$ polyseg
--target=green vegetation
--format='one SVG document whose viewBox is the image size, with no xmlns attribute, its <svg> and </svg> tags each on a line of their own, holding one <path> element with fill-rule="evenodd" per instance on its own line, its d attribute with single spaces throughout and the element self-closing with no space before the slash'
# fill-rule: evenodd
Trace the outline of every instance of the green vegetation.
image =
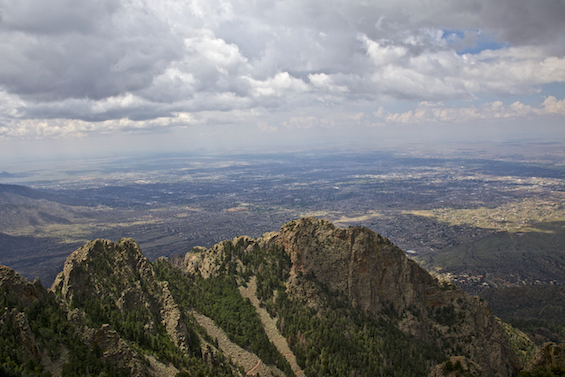
<svg viewBox="0 0 565 377">
<path fill-rule="evenodd" d="M 220 266 L 220 270 L 235 271 L 235 266 L 230 266 L 237 258 L 241 260 L 244 266 L 240 275 L 246 277 L 253 273 L 257 276 L 257 294 L 270 313 L 276 313 L 281 334 L 286 337 L 301 367 L 307 376 L 349 376 L 352 372 L 357 376 L 389 375 L 394 376 L 420 376 L 426 374 L 429 360 L 435 363 L 443 361 L 445 357 L 437 347 L 425 345 L 416 339 L 402 333 L 395 324 L 396 318 L 391 310 L 385 310 L 383 315 L 376 317 L 350 307 L 346 298 L 336 292 L 330 292 L 328 288 L 317 281 L 314 276 L 303 277 L 316 286 L 316 291 L 321 293 L 326 302 L 326 308 L 319 310 L 309 309 L 306 303 L 293 300 L 286 293 L 285 283 L 289 276 L 291 262 L 288 254 L 279 246 L 266 251 L 258 248 L 246 254 L 241 254 L 239 250 L 224 242 L 224 248 L 228 251 Z"/>
<path fill-rule="evenodd" d="M 189 276 L 183 273 L 168 262 L 160 260 L 154 263 L 154 269 L 158 279 L 169 282 L 171 292 L 182 312 L 188 312 L 193 309 L 211 318 L 226 334 L 234 343 L 258 355 L 265 363 L 275 365 L 289 375 L 293 375 L 289 364 L 269 340 L 265 332 L 254 307 L 249 300 L 242 297 L 237 288 L 235 274 L 204 279 L 200 276 Z M 226 262 L 223 267 L 233 271 L 233 264 Z"/>
<path fill-rule="evenodd" d="M 353 372 L 357 376 L 387 375 L 392 376 L 421 376 L 427 373 L 429 366 L 445 360 L 445 356 L 438 347 L 426 344 L 398 330 L 394 310 L 384 310 L 382 315 L 376 317 L 350 307 L 345 297 L 329 290 L 312 276 L 302 277 L 316 286 L 316 291 L 321 293 L 326 303 L 325 308 L 318 310 L 309 307 L 303 302 L 295 301 L 287 295 L 285 283 L 289 276 L 291 264 L 288 254 L 280 246 L 265 250 L 258 248 L 246 251 L 226 240 L 223 244 L 224 254 L 217 263 L 220 273 L 205 280 L 198 274 L 191 276 L 186 275 L 166 261 L 160 260 L 154 263 L 154 269 L 159 279 L 168 281 L 170 289 L 182 311 L 196 310 L 212 318 L 228 335 L 235 343 L 258 354 L 264 361 L 274 363 L 288 375 L 292 375 L 290 368 L 274 347 L 269 343 L 254 309 L 249 301 L 242 298 L 237 289 L 237 282 L 244 284 L 248 277 L 254 274 L 257 278 L 257 294 L 269 312 L 277 315 L 279 330 L 287 339 L 301 367 L 307 376 L 350 376 Z M 454 312 L 448 308 L 435 314 L 448 322 L 453 322 Z"/>
<path fill-rule="evenodd" d="M 172 362 L 176 367 L 189 367 L 182 351 L 172 343 L 164 327 L 155 314 L 150 312 L 147 308 L 140 306 L 126 312 L 120 311 L 109 297 L 105 297 L 100 301 L 95 298 L 91 298 L 77 299 L 73 305 L 84 309 L 86 316 L 88 326 L 95 328 L 99 328 L 102 324 L 107 323 L 121 335 L 125 339 L 133 342 L 142 349 L 152 351 L 160 360 Z M 156 328 L 149 332 L 146 326 L 149 323 L 154 323 Z"/>
<path fill-rule="evenodd" d="M 307 376 L 348 376 L 355 372 L 355 376 L 373 376 L 377 375 L 398 376 L 421 376 L 427 374 L 426 360 L 443 361 L 444 357 L 436 347 L 427 347 L 417 340 L 402 333 L 394 323 L 394 319 L 383 316 L 375 317 L 355 309 L 344 307 L 334 307 L 319 311 L 307 308 L 301 303 L 291 300 L 282 289 L 277 292 L 275 306 L 280 319 L 279 323 L 281 332 L 288 340 L 299 364 Z"/>
<path fill-rule="evenodd" d="M 504 321 L 530 335 L 533 340 L 537 339 L 536 333 L 545 337 L 539 343 L 551 340 L 558 343 L 565 340 L 565 286 L 554 286 L 540 285 L 536 286 L 497 288 L 485 290 L 481 295 L 489 304 L 495 314 Z"/>
<path fill-rule="evenodd" d="M 83 309 L 86 315 L 86 324 L 93 328 L 99 328 L 104 324 L 109 324 L 135 350 L 143 354 L 149 352 L 165 363 L 169 362 L 182 371 L 196 375 L 209 376 L 229 376 L 233 375 L 231 366 L 221 355 L 217 355 L 218 363 L 209 366 L 202 360 L 199 339 L 195 332 L 190 329 L 190 321 L 184 316 L 189 331 L 190 341 L 189 347 L 194 353 L 187 355 L 173 343 L 161 321 L 159 310 L 152 303 L 159 298 L 155 297 L 162 294 L 162 289 L 156 279 L 141 277 L 140 273 L 125 256 L 135 255 L 136 251 L 124 249 L 134 247 L 132 243 L 126 242 L 106 246 L 97 240 L 92 246 L 93 250 L 89 253 L 88 268 L 92 273 L 86 277 L 88 285 L 96 289 L 75 292 L 70 307 Z M 133 302 L 141 299 L 148 305 L 129 304 L 125 301 L 120 308 L 117 303 L 119 298 L 124 298 L 123 292 L 128 292 L 136 297 Z"/>
<path fill-rule="evenodd" d="M 544 367 L 537 368 L 532 372 L 526 371 L 522 371 L 518 373 L 518 377 L 561 377 L 565 376 L 565 368 L 556 366 L 550 367 L 552 368 Z"/>
<path fill-rule="evenodd" d="M 510 325 L 499 320 L 502 326 L 505 333 L 508 337 L 511 347 L 524 366 L 532 359 L 536 352 L 536 347 L 533 341 L 522 331 L 518 327 L 514 327 Z"/>
<path fill-rule="evenodd" d="M 40 348 L 46 351 L 48 356 L 53 360 L 59 360 L 63 346 L 68 352 L 68 361 L 63 365 L 62 376 L 98 375 L 104 372 L 108 375 L 127 376 L 127 372 L 116 368 L 110 363 L 100 358 L 100 352 L 96 347 L 92 348 L 87 347 L 79 336 L 79 332 L 75 325 L 67 321 L 67 310 L 51 295 L 47 295 L 45 299 L 34 298 L 25 306 L 14 292 L 3 286 L 0 290 L 0 314 L 4 322 L 0 328 L 0 375 L 15 376 L 25 375 L 44 376 L 52 375 L 42 367 L 40 355 L 33 351 L 33 345 L 24 343 L 21 338 L 22 326 L 27 322 L 35 340 Z"/>
<path fill-rule="evenodd" d="M 152 354 L 165 363 L 169 362 L 179 369 L 178 376 L 234 376 L 234 365 L 219 352 L 209 365 L 199 339 L 214 343 L 198 325 L 190 313 L 194 310 L 212 319 L 234 343 L 258 355 L 265 363 L 276 366 L 289 376 L 295 375 L 287 361 L 270 341 L 251 301 L 241 296 L 238 287 L 247 284 L 251 276 L 256 276 L 257 296 L 270 315 L 276 318 L 280 333 L 284 336 L 306 376 L 422 376 L 427 374 L 432 366 L 447 360 L 445 352 L 459 354 L 446 338 L 444 350 L 432 340 L 427 342 L 406 334 L 399 329 L 400 315 L 391 301 L 377 315 L 352 307 L 344 294 L 331 290 L 310 273 L 304 275 L 299 271 L 292 281 L 298 293 L 289 294 L 286 287 L 292 265 L 288 253 L 281 247 L 265 249 L 227 241 L 211 251 L 219 255 L 213 267 L 218 270 L 205 279 L 200 273 L 190 274 L 184 273 L 165 258 L 152 263 L 154 275 L 140 271 L 140 259 L 128 259 L 129 251 L 119 248 L 132 247 L 128 242 L 109 247 L 110 243 L 94 243 L 86 264 L 78 266 L 85 287 L 93 289 L 75 289 L 69 308 L 61 305 L 51 293 L 43 300 L 36 299 L 23 306 L 14 292 L 4 288 L 0 292 L 0 318 L 3 322 L 0 332 L 0 375 L 24 375 L 47 376 L 38 356 L 21 344 L 18 326 L 22 326 L 18 313 L 23 313 L 37 343 L 55 361 L 64 354 L 63 376 L 102 375 L 127 375 L 129 370 L 120 370 L 103 358 L 102 352 L 96 345 L 86 346 L 77 325 L 67 319 L 69 309 L 79 308 L 85 312 L 84 324 L 95 330 L 108 323 L 139 355 Z M 184 352 L 173 343 L 162 323 L 158 296 L 163 294 L 165 282 L 189 331 L 190 353 Z M 452 305 L 425 308 L 413 307 L 407 309 L 416 317 L 427 316 L 452 330 L 464 314 Z M 529 359 L 532 349 L 517 336 L 513 345 Z M 561 370 L 535 371 L 531 376 L 561 376 Z M 444 371 L 463 372 L 460 364 L 446 361 Z M 565 317 L 556 305 L 553 321 Z M 316 300 L 301 299 L 300 287 Z M 447 291 L 454 289 L 451 284 L 442 284 L 440 290 Z M 539 294 L 539 300 L 550 298 Z"/>
</svg>

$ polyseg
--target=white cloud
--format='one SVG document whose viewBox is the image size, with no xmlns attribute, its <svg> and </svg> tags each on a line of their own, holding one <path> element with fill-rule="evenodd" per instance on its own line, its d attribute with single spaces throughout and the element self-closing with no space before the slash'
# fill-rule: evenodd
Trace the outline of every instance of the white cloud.
<svg viewBox="0 0 565 377">
<path fill-rule="evenodd" d="M 278 130 L 278 127 L 269 124 L 265 122 L 258 122 L 258 127 L 261 132 L 266 132 L 270 133 L 275 132 Z"/>
<path fill-rule="evenodd" d="M 377 113 L 376 120 L 399 123 L 463 121 L 467 119 L 503 119 L 511 117 L 564 116 L 563 102 L 547 95 L 543 85 L 565 83 L 565 4 L 559 0 L 549 0 L 539 3 L 523 0 L 445 2 L 408 0 L 368 2 L 363 0 L 338 0 L 330 3 L 319 0 L 189 0 L 119 0 L 81 1 L 5 0 L 0 3 L 0 123 L 3 136 L 29 138 L 141 129 L 147 130 L 191 124 L 199 126 L 229 122 L 229 117 L 238 114 L 231 123 L 281 124 L 302 129 L 329 125 L 370 124 L 369 116 L 354 118 L 360 114 Z M 535 108 L 519 102 L 506 106 L 480 101 L 482 96 L 507 100 L 517 94 L 545 100 L 543 106 Z M 388 113 L 396 101 L 415 102 L 411 111 Z M 450 103 L 454 100 L 469 100 L 469 106 L 424 105 L 424 101 Z M 190 121 L 180 122 L 178 114 L 190 114 Z"/>
<path fill-rule="evenodd" d="M 556 98 L 552 96 L 548 96 L 543 103 L 543 112 L 550 114 L 565 115 L 565 99 L 560 101 L 556 99 Z"/>
<path fill-rule="evenodd" d="M 309 74 L 308 78 L 310 82 L 315 88 L 320 90 L 325 91 L 336 93 L 344 93 L 349 92 L 349 88 L 345 85 L 336 85 L 333 78 L 328 75 L 324 73 L 320 73 L 316 74 Z"/>
<path fill-rule="evenodd" d="M 434 122 L 446 123 L 455 122 L 466 122 L 478 120 L 488 120 L 505 119 L 559 115 L 565 115 L 565 100 L 558 101 L 555 97 L 550 96 L 538 107 L 533 107 L 517 101 L 506 107 L 501 101 L 486 103 L 479 107 L 461 107 L 455 108 L 445 106 L 443 103 L 433 104 L 426 102 L 420 103 L 415 109 L 400 113 L 388 113 L 380 109 L 372 114 L 378 118 L 383 118 L 388 123 L 418 124 Z"/>
<path fill-rule="evenodd" d="M 308 85 L 301 80 L 293 77 L 287 72 L 280 72 L 273 77 L 262 81 L 247 77 L 252 87 L 252 95 L 254 98 L 261 97 L 280 97 L 286 94 L 302 93 L 308 91 L 309 89 Z"/>
</svg>

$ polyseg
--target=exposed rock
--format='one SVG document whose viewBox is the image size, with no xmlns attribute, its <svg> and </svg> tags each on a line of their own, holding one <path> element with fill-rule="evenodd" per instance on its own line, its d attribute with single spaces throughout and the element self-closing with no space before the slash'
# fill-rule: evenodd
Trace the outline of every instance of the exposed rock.
<svg viewBox="0 0 565 377">
<path fill-rule="evenodd" d="M 231 341 L 224 331 L 215 324 L 213 320 L 197 312 L 192 312 L 197 322 L 206 329 L 207 333 L 216 341 L 219 347 L 225 355 L 242 367 L 246 371 L 246 375 L 259 375 L 260 377 L 275 376 L 281 377 L 285 374 L 273 366 L 265 365 L 258 356 L 251 352 L 244 349 Z M 212 346 L 208 345 L 203 353 L 203 358 L 206 363 L 213 364 L 216 357 L 217 351 Z"/>
<path fill-rule="evenodd" d="M 17 301 L 18 307 L 28 307 L 35 301 L 55 299 L 41 284 L 38 279 L 31 283 L 13 270 L 5 266 L 0 266 L 0 289 L 8 294 Z M 25 313 L 15 308 L 3 308 L 3 316 L 0 317 L 0 326 L 14 326 L 17 332 L 19 344 L 23 347 L 29 358 L 37 359 L 41 360 L 42 356 L 41 350 L 30 327 L 28 319 Z"/>
<path fill-rule="evenodd" d="M 26 350 L 30 358 L 41 358 L 41 352 L 29 325 L 28 320 L 24 312 L 20 312 L 15 308 L 10 311 L 5 313 L 4 316 L 0 322 L 1 325 L 7 324 L 11 324 L 15 325 L 18 330 L 19 336 L 19 340 Z"/>
<path fill-rule="evenodd" d="M 195 248 L 183 258 L 183 269 L 193 274 L 199 274 L 206 278 L 227 273 L 237 276 L 236 282 L 243 285 L 251 272 L 242 260 L 278 250 L 284 249 L 291 261 L 290 276 L 286 282 L 287 294 L 295 303 L 302 303 L 321 312 L 328 309 L 329 297 L 338 297 L 351 312 L 353 307 L 375 316 L 387 315 L 392 325 L 450 358 L 449 362 L 437 366 L 431 371 L 431 376 L 447 376 L 458 370 L 472 376 L 512 376 L 522 367 L 509 342 L 509 332 L 492 314 L 487 304 L 478 297 L 471 297 L 451 283 L 438 281 L 405 255 L 401 250 L 385 238 L 364 227 L 337 228 L 328 221 L 306 218 L 287 223 L 277 232 L 267 233 L 256 239 L 244 236 L 220 243 L 209 249 Z M 127 313 L 135 313 L 135 325 L 141 325 L 146 334 L 153 336 L 150 341 L 167 336 L 187 356 L 192 355 L 190 333 L 167 282 L 157 281 L 151 264 L 143 255 L 137 243 L 130 239 L 123 239 L 115 243 L 105 240 L 95 240 L 78 249 L 67 258 L 62 272 L 57 276 L 50 292 L 37 281 L 30 283 L 10 269 L 0 266 L 0 285 L 24 307 L 43 299 L 57 300 L 67 308 L 63 313 L 88 347 L 99 350 L 104 358 L 135 377 L 175 373 L 176 368 L 165 366 L 154 358 L 150 360 L 138 350 L 131 335 L 125 335 L 118 322 L 109 325 L 96 318 L 113 318 L 106 313 L 117 313 L 124 318 Z M 41 358 L 42 351 L 35 339 L 26 315 L 15 309 L 1 311 L 0 321 L 17 325 L 21 342 L 29 352 L 30 357 Z M 565 358 L 562 346 L 552 345 L 530 363 L 533 369 L 541 365 L 562 365 Z M 271 267 L 267 259 L 261 259 L 253 267 L 257 273 Z M 293 341 L 306 346 L 303 334 L 299 333 Z M 106 311 L 103 317 L 92 317 L 97 310 Z M 255 373 L 257 362 L 247 368 Z M 432 369 L 434 361 L 427 365 Z"/>
<path fill-rule="evenodd" d="M 438 365 L 430 372 L 429 377 L 454 377 L 463 375 L 469 377 L 478 377 L 482 375 L 482 372 L 480 366 L 463 356 L 453 356 L 447 361 Z"/>
<path fill-rule="evenodd" d="M 365 227 L 337 228 L 328 221 L 312 218 L 304 218 L 284 224 L 279 232 L 266 233 L 261 238 L 238 237 L 231 240 L 230 247 L 246 253 L 258 247 L 268 249 L 276 245 L 282 247 L 290 256 L 292 262 L 291 275 L 286 284 L 288 293 L 293 297 L 314 308 L 322 308 L 324 300 L 314 281 L 326 286 L 329 290 L 345 296 L 353 307 L 376 314 L 385 309 L 398 313 L 400 329 L 429 343 L 433 342 L 451 356 L 468 355 L 470 360 L 478 364 L 483 377 L 497 373 L 501 376 L 511 376 L 521 369 L 521 363 L 511 348 L 507 335 L 484 301 L 477 297 L 471 297 L 451 283 L 438 281 L 416 263 L 405 256 L 404 252 L 385 238 Z M 198 272 L 206 277 L 221 273 L 222 261 L 232 254 L 226 252 L 226 242 L 214 246 L 210 250 L 196 249 L 185 256 L 185 268 L 192 273 Z"/>
<path fill-rule="evenodd" d="M 131 239 L 120 239 L 117 244 L 107 240 L 95 240 L 78 249 L 67 258 L 62 272 L 58 274 L 52 286 L 52 290 L 59 293 L 67 304 L 71 305 L 74 300 L 94 299 L 99 302 L 105 302 L 109 299 L 117 310 L 127 313 L 136 309 L 144 314 L 138 320 L 145 319 L 145 329 L 152 334 L 158 334 L 158 321 L 163 325 L 174 344 L 187 354 L 190 354 L 190 336 L 177 305 L 171 295 L 166 282 L 157 281 L 151 264 L 143 255 L 137 243 Z"/>
<path fill-rule="evenodd" d="M 19 304 L 22 306 L 27 306 L 37 299 L 42 301 L 52 294 L 40 283 L 39 279 L 30 282 L 10 268 L 5 266 L 0 265 L 0 287 L 2 287 L 8 291 L 12 292 L 17 299 Z"/>
<path fill-rule="evenodd" d="M 110 361 L 120 369 L 127 370 L 131 376 L 143 377 L 152 375 L 147 367 L 143 356 L 138 355 L 137 352 L 133 351 L 119 335 L 116 331 L 111 328 L 108 324 L 104 324 L 101 328 L 94 331 L 85 332 L 90 335 L 85 339 L 91 346 L 95 344 L 103 353 L 103 357 Z"/>
<path fill-rule="evenodd" d="M 299 273 L 313 276 L 332 290 L 345 294 L 353 306 L 375 313 L 386 307 L 391 308 L 402 318 L 398 326 L 404 331 L 427 341 L 435 341 L 446 353 L 454 356 L 468 354 L 471 360 L 479 364 L 484 377 L 498 372 L 501 376 L 511 376 L 521 369 L 521 364 L 511 348 L 507 337 L 499 323 L 483 300 L 470 296 L 455 286 L 446 282 L 439 282 L 413 261 L 406 257 L 404 252 L 385 238 L 365 227 L 337 228 L 328 221 L 311 218 L 305 218 L 286 223 L 278 233 L 264 236 L 261 242 L 283 246 L 290 255 L 293 265 L 289 287 L 297 284 L 296 277 Z"/>
<path fill-rule="evenodd" d="M 565 343 L 557 344 L 550 342 L 543 345 L 543 346 L 525 366 L 524 370 L 532 372 L 538 368 L 545 367 L 549 369 L 552 367 L 565 368 Z"/>
<path fill-rule="evenodd" d="M 434 279 L 414 262 L 408 259 L 401 250 L 385 238 L 366 228 L 354 227 L 347 229 L 336 228 L 328 221 L 311 218 L 306 218 L 286 223 L 277 234 L 268 241 L 281 245 L 290 254 L 295 276 L 299 271 L 304 275 L 313 274 L 318 281 L 326 285 L 332 290 L 345 293 L 354 307 L 378 313 L 385 306 L 394 305 L 397 310 L 402 311 L 416 303 L 420 303 L 423 297 L 431 297 L 427 293 L 434 283 Z"/>
<path fill-rule="evenodd" d="M 169 336 L 175 345 L 177 345 L 184 353 L 188 354 L 190 351 L 189 347 L 190 341 L 190 337 L 186 325 L 181 317 L 181 313 L 169 290 L 167 282 L 161 282 L 162 290 L 161 302 L 162 306 L 161 313 L 162 323 L 165 327 Z"/>
</svg>

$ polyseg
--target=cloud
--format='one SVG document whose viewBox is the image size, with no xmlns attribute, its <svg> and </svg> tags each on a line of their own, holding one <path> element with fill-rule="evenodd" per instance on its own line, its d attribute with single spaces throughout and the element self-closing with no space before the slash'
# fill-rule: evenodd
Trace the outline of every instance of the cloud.
<svg viewBox="0 0 565 377">
<path fill-rule="evenodd" d="M 104 1 L 100 2 L 84 1 L 74 2 L 59 0 L 47 3 L 39 1 L 3 1 L 0 35 L 0 54 L 3 58 L 0 67 L 0 83 L 5 90 L 31 101 L 52 101 L 73 98 L 86 98 L 98 100 L 145 88 L 151 84 L 155 76 L 164 71 L 170 63 L 182 57 L 182 39 L 173 33 L 165 22 L 149 12 L 142 6 L 133 2 Z"/>
<path fill-rule="evenodd" d="M 258 122 L 258 129 L 262 132 L 270 133 L 275 132 L 279 129 L 278 128 L 277 126 L 270 125 L 265 122 Z"/>
<path fill-rule="evenodd" d="M 488 120 L 522 118 L 527 117 L 565 115 L 565 100 L 557 100 L 554 96 L 549 96 L 544 101 L 540 107 L 533 107 L 517 101 L 506 107 L 501 101 L 486 103 L 479 107 L 461 107 L 455 108 L 446 106 L 442 102 L 437 103 L 423 102 L 418 105 L 415 109 L 400 113 L 386 113 L 382 108 L 372 114 L 376 117 L 384 119 L 387 123 L 396 124 L 400 123 L 405 124 L 418 124 L 434 122 L 445 123 L 462 122 L 466 122 L 478 120 Z"/>
<path fill-rule="evenodd" d="M 546 57 L 539 48 L 531 47 L 507 48 L 494 51 L 486 50 L 478 54 L 466 54 L 460 55 L 453 51 L 430 51 L 418 54 L 411 54 L 407 46 L 395 45 L 388 41 L 373 41 L 366 36 L 362 36 L 369 57 L 374 65 L 370 76 L 372 81 L 377 85 L 379 90 L 398 99 L 443 100 L 458 98 L 471 99 L 480 94 L 523 94 L 535 90 L 537 86 L 548 83 L 565 81 L 565 58 Z"/>
<path fill-rule="evenodd" d="M 547 114 L 550 114 L 565 115 L 565 99 L 560 101 L 556 99 L 556 98 L 552 96 L 548 96 L 543 103 L 543 112 Z"/>
<path fill-rule="evenodd" d="M 565 4 L 559 0 L 536 2 L 528 0 L 466 0 L 457 2 L 408 0 L 369 2 L 362 0 L 338 0 L 330 3 L 319 0 L 188 0 L 83 0 L 5 0 L 0 3 L 0 121 L 3 137 L 43 137 L 123 130 L 152 130 L 189 124 L 201 126 L 228 121 L 229 115 L 240 114 L 233 119 L 258 124 L 283 124 L 292 127 L 313 127 L 312 119 L 318 119 L 317 126 L 342 123 L 360 113 L 370 114 L 383 107 L 377 120 L 401 123 L 431 120 L 443 122 L 474 118 L 563 115 L 563 103 L 546 95 L 543 85 L 565 83 Z M 521 103 L 496 109 L 480 101 L 483 96 L 498 97 L 506 102 L 513 95 L 545 97 L 544 107 L 532 108 Z M 445 102 L 467 100 L 473 104 L 465 107 L 416 105 L 428 102 Z M 386 111 L 397 101 L 414 102 L 414 110 L 402 112 Z M 333 121 L 322 115 L 330 111 L 339 120 Z M 179 121 L 178 114 L 188 114 L 190 121 Z"/>
<path fill-rule="evenodd" d="M 195 114 L 184 112 L 174 113 L 166 117 L 157 117 L 145 120 L 136 120 L 125 118 L 96 121 L 88 121 L 73 119 L 33 119 L 5 121 L 0 122 L 0 137 L 8 138 L 25 139 L 60 138 L 71 136 L 85 136 L 100 133 L 108 133 L 119 132 L 123 133 L 136 132 L 157 133 L 168 132 L 174 128 L 181 128 L 199 126 L 236 124 L 248 124 L 254 121 L 259 115 L 254 111 L 246 111 L 234 110 L 225 112 L 209 111 L 201 111 Z"/>
</svg>

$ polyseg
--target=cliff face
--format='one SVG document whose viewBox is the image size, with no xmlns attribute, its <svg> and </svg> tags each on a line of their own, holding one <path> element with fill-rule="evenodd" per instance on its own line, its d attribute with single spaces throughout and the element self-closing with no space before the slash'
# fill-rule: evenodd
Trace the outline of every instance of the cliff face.
<svg viewBox="0 0 565 377">
<path fill-rule="evenodd" d="M 20 310 L 14 306 L 22 308 L 29 307 L 35 302 L 52 300 L 55 298 L 40 284 L 39 279 L 31 283 L 9 268 L 4 266 L 0 266 L 0 290 L 4 295 L 4 303 L 5 307 L 0 308 L 0 328 L 5 329 L 11 327 L 16 343 L 12 345 L 19 348 L 19 352 L 25 357 L 33 360 L 40 361 L 42 357 L 42 353 L 29 324 L 29 319 L 25 312 Z"/>
<path fill-rule="evenodd" d="M 7 353 L 14 364 L 7 363 L 8 370 L 3 370 L 0 366 L 0 373 L 15 369 L 15 364 L 19 364 L 22 372 L 33 373 L 49 372 L 53 375 L 62 375 L 62 365 L 79 356 L 88 357 L 84 354 L 95 347 L 103 359 L 112 361 L 116 371 L 125 371 L 129 374 L 137 376 L 150 375 L 141 357 L 134 351 L 116 334 L 103 327 L 99 329 L 87 327 L 83 314 L 77 309 L 69 312 L 62 301 L 44 287 L 37 280 L 31 283 L 7 267 L 0 266 L 0 289 L 5 306 L 0 321 L 2 336 L 9 343 L 9 349 L 0 349 L 3 354 Z M 81 375 L 87 370 L 74 370 Z M 96 370 L 92 363 L 91 370 Z"/>
<path fill-rule="evenodd" d="M 465 356 L 477 365 L 482 376 L 500 375 L 511 376 L 521 369 L 521 364 L 511 347 L 502 327 L 483 300 L 470 296 L 455 286 L 446 282 L 439 282 L 417 264 L 405 256 L 404 252 L 385 238 L 367 228 L 353 227 L 346 229 L 337 228 L 328 221 L 312 218 L 304 218 L 286 223 L 278 232 L 266 233 L 261 238 L 237 237 L 230 242 L 229 248 L 239 250 L 238 254 L 248 254 L 257 249 L 269 249 L 275 246 L 282 247 L 290 257 L 292 265 L 289 278 L 285 283 L 287 292 L 292 298 L 318 310 L 324 310 L 323 295 L 317 287 L 324 286 L 331 292 L 345 296 L 351 306 L 377 316 L 384 310 L 395 313 L 397 325 L 403 332 L 442 349 L 446 356 Z M 198 248 L 186 254 L 183 267 L 190 273 L 199 273 L 205 277 L 226 273 L 222 268 L 227 258 L 234 258 L 233 253 L 226 253 L 226 243 L 221 243 L 208 250 Z"/>
<path fill-rule="evenodd" d="M 452 284 L 439 282 L 405 255 L 399 248 L 386 239 L 367 228 L 353 227 L 346 229 L 335 228 L 330 222 L 311 218 L 305 218 L 285 224 L 278 233 L 266 237 L 263 242 L 281 245 L 290 254 L 293 265 L 289 286 L 300 284 L 296 277 L 299 272 L 304 275 L 312 274 L 317 280 L 331 289 L 345 294 L 352 306 L 377 314 L 384 308 L 391 308 L 398 316 L 400 329 L 427 342 L 435 342 L 449 356 L 465 355 L 480 366 L 483 377 L 497 373 L 503 376 L 511 376 L 522 367 L 511 347 L 501 325 L 492 314 L 486 303 L 480 299 L 470 296 Z"/>
<path fill-rule="evenodd" d="M 250 276 L 255 275 L 257 297 L 265 307 L 308 375 L 316 375 L 310 367 L 319 362 L 331 367 L 344 348 L 338 345 L 334 354 L 315 355 L 317 348 L 312 342 L 315 336 L 327 336 L 336 344 L 351 344 L 350 351 L 370 345 L 361 351 L 376 355 L 373 365 L 364 365 L 365 375 L 407 372 L 398 368 L 396 350 L 406 357 L 420 358 L 419 372 L 406 375 L 422 375 L 425 371 L 450 376 L 458 367 L 474 376 L 512 376 L 522 367 L 502 326 L 483 300 L 468 295 L 452 284 L 437 281 L 385 238 L 366 228 L 356 227 L 341 229 L 324 220 L 305 218 L 284 224 L 278 232 L 267 233 L 256 239 L 244 236 L 220 243 L 209 249 L 195 248 L 184 257 L 181 273 L 169 263 L 149 263 L 134 240 L 124 238 L 116 243 L 105 240 L 91 241 L 71 254 L 49 292 L 37 281 L 30 283 L 8 268 L 0 267 L 0 291 L 7 308 L 0 308 L 0 330 L 20 345 L 18 354 L 23 363 L 27 356 L 46 366 L 51 364 L 46 357 L 57 359 L 56 351 L 49 357 L 44 345 L 49 336 L 54 340 L 49 347 L 60 350 L 60 364 L 65 363 L 65 350 L 72 352 L 76 343 L 99 359 L 107 361 L 128 375 L 141 376 L 164 375 L 179 372 L 174 368 L 162 373 L 156 372 L 156 359 L 174 364 L 180 369 L 193 366 L 197 358 L 204 370 L 209 367 L 187 320 L 197 301 L 206 296 L 201 289 L 216 290 L 214 304 L 198 303 L 220 319 L 224 313 L 214 313 L 220 302 L 229 309 L 229 318 L 241 316 L 232 304 L 235 299 L 222 296 L 224 289 L 237 290 L 237 286 L 247 286 Z M 351 374 L 368 354 L 349 354 L 356 361 L 352 365 L 342 358 L 339 365 L 348 365 L 345 372 L 334 372 L 340 375 Z M 315 335 L 316 328 L 308 327 L 315 322 L 320 329 L 330 321 L 342 327 L 340 337 L 331 338 L 329 326 Z M 250 331 L 242 324 L 241 329 L 229 329 L 241 337 Z M 380 343 L 398 339 L 393 352 Z M 236 375 L 240 373 L 226 363 L 225 375 Z M 427 348 L 434 350 L 425 356 L 421 352 Z M 52 374 L 61 374 L 59 369 L 52 369 Z M 3 345 L 0 338 L 0 351 L 5 353 Z M 57 320 L 44 322 L 50 316 Z M 235 320 L 230 326 L 241 326 Z"/>
<path fill-rule="evenodd" d="M 401 250 L 385 238 L 366 228 L 355 227 L 347 229 L 335 228 L 330 222 L 311 218 L 306 218 L 285 224 L 277 234 L 269 241 L 283 246 L 291 256 L 294 274 L 300 272 L 305 275 L 313 274 L 318 281 L 332 289 L 346 294 L 354 307 L 377 313 L 385 306 L 392 304 L 397 310 L 402 311 L 415 304 L 419 304 L 434 285 L 434 279 L 414 262 L 408 259 Z"/>
<path fill-rule="evenodd" d="M 31 283 L 8 267 L 0 266 L 0 299 L 4 304 L 0 311 L 0 354 L 9 357 L 9 363 L 3 357 L 0 361 L 0 374 L 16 375 L 20 372 L 31 375 L 39 375 L 43 372 L 48 372 L 52 375 L 84 375 L 102 372 L 133 376 L 155 376 L 154 368 L 113 329 L 107 323 L 97 327 L 87 321 L 83 310 L 78 308 L 70 310 L 63 300 L 40 284 L 39 279 Z M 58 291 L 64 290 L 68 295 L 80 287 L 88 289 L 83 280 L 76 277 L 68 279 L 76 282 L 73 288 L 61 281 L 62 286 L 58 287 Z M 73 276 L 74 272 L 72 268 L 67 268 L 67 273 Z M 93 287 L 98 293 L 100 287 Z"/>
</svg>

